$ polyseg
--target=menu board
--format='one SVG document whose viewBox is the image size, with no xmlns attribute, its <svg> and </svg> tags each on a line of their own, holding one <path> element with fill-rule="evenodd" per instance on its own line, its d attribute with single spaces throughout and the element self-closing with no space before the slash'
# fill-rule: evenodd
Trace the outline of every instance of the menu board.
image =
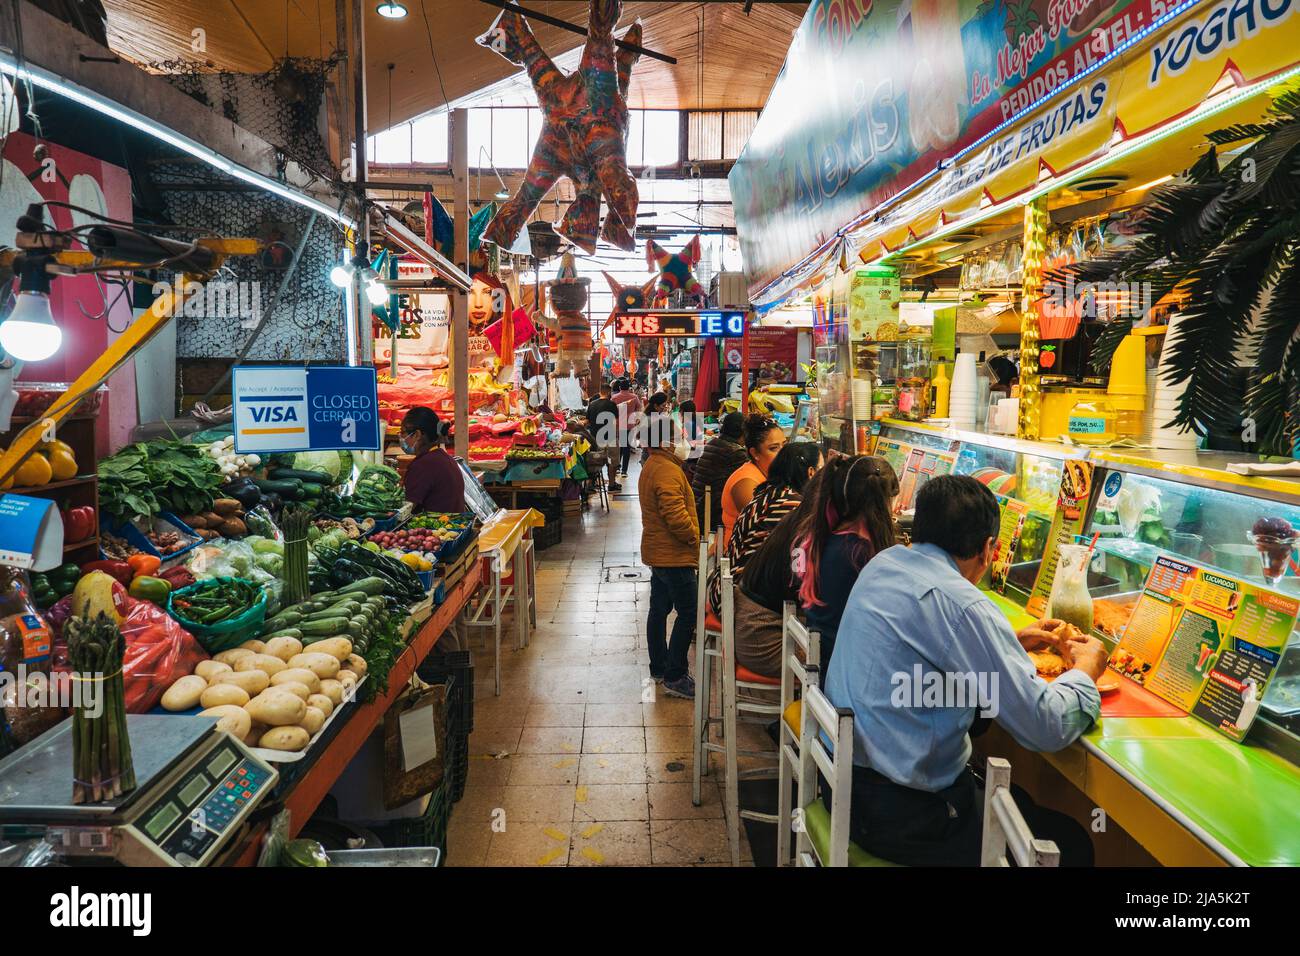
<svg viewBox="0 0 1300 956">
<path fill-rule="evenodd" d="M 1005 593 L 1008 576 L 1016 554 L 1030 508 L 1026 502 L 1010 497 L 998 496 L 1001 517 L 998 536 L 990 570 L 990 582 L 992 589 L 999 593 Z"/>
<path fill-rule="evenodd" d="M 1059 549 L 1061 544 L 1072 544 L 1083 531 L 1094 478 L 1094 464 L 1084 460 L 1068 459 L 1064 461 L 1056 508 L 1049 531 L 1042 561 L 1039 567 L 1032 593 L 1026 608 L 1030 614 L 1040 617 L 1046 616 L 1047 604 L 1059 559 Z"/>
<path fill-rule="evenodd" d="M 1162 554 L 1156 558 L 1123 636 L 1107 666 L 1205 722 L 1229 738 L 1240 741 L 1246 735 L 1273 676 L 1300 611 L 1300 600 L 1206 569 L 1176 557 Z"/>
<path fill-rule="evenodd" d="M 895 512 L 898 513 L 914 507 L 917 495 L 922 487 L 933 477 L 952 473 L 956 459 L 956 453 L 913 447 L 908 454 L 902 470 L 899 474 L 900 490 L 895 506 Z"/>
<path fill-rule="evenodd" d="M 891 438 L 881 437 L 877 441 L 874 453 L 889 463 L 901 481 L 906 463 L 913 448 L 910 444 Z"/>
</svg>

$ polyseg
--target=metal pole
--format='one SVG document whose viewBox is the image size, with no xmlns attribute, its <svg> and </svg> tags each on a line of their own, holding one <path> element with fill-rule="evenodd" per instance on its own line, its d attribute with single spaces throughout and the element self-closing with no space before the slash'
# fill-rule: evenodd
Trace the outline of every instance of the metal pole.
<svg viewBox="0 0 1300 956">
<path fill-rule="evenodd" d="M 362 0 L 353 0 L 352 9 L 354 129 L 355 170 L 357 182 L 364 182 L 368 177 L 366 98 L 364 34 L 364 11 Z M 371 310 L 363 285 L 358 278 L 353 281 L 351 291 L 354 318 L 348 349 L 348 364 L 356 366 L 372 361 Z M 357 189 L 358 211 L 358 225 L 355 245 L 358 253 L 368 258 L 370 245 L 369 225 L 363 186 Z"/>
<path fill-rule="evenodd" d="M 468 198 L 468 110 L 456 109 L 451 112 L 451 153 L 454 183 L 454 263 L 468 274 L 469 248 L 468 226 L 470 214 Z M 465 292 L 455 291 L 452 339 L 453 360 L 452 364 L 455 418 L 455 451 L 458 456 L 468 459 L 468 367 L 469 363 L 468 328 L 468 297 Z"/>
<path fill-rule="evenodd" d="M 740 410 L 742 414 L 748 415 L 749 411 L 750 373 L 750 323 L 753 318 L 752 314 L 747 314 L 742 334 L 742 359 L 741 364 L 742 386 L 742 400 Z"/>
</svg>

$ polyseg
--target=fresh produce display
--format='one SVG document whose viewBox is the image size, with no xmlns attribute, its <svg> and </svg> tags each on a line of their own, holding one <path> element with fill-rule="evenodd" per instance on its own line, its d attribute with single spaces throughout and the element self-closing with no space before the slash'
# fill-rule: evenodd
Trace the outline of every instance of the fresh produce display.
<svg viewBox="0 0 1300 956">
<path fill-rule="evenodd" d="M 354 542 L 347 542 L 336 551 L 318 549 L 316 553 L 319 563 L 328 573 L 328 579 L 332 587 L 339 589 L 362 581 L 378 589 L 377 593 L 385 593 L 405 602 L 417 602 L 427 597 L 427 593 L 415 572 L 396 558 L 368 548 Z"/>
<path fill-rule="evenodd" d="M 146 533 L 146 537 L 153 546 L 163 555 L 170 555 L 180 551 L 187 547 L 189 542 L 184 539 L 179 532 L 152 530 Z"/>
<path fill-rule="evenodd" d="M 566 457 L 563 449 L 556 447 L 543 447 L 533 448 L 516 446 L 507 451 L 506 458 L 512 460 L 561 460 Z"/>
<path fill-rule="evenodd" d="M 365 660 L 353 652 L 353 643 L 346 637 L 305 639 L 265 636 L 199 663 L 192 673 L 179 678 L 169 685 L 160 702 L 166 711 L 183 712 L 202 706 L 201 716 L 217 717 L 219 728 L 240 737 L 248 745 L 272 750 L 297 752 L 306 748 L 335 709 L 342 705 L 368 671 Z M 372 611 L 366 621 L 372 620 L 377 612 Z"/>
<path fill-rule="evenodd" d="M 78 465 L 72 448 L 66 442 L 56 439 L 49 442 L 42 443 L 37 451 L 44 456 L 50 467 L 52 481 L 64 481 L 75 477 L 78 472 Z"/>
<path fill-rule="evenodd" d="M 236 453 L 234 449 L 234 439 L 233 435 L 203 447 L 205 452 L 218 466 L 223 476 L 228 478 L 243 475 L 251 474 L 262 462 L 257 454 L 241 455 Z"/>
<path fill-rule="evenodd" d="M 63 511 L 64 539 L 66 544 L 74 544 L 86 541 L 94 536 L 96 528 L 96 509 L 92 506 L 69 507 Z"/>
<path fill-rule="evenodd" d="M 237 577 L 218 580 L 202 581 L 172 596 L 171 611 L 182 625 L 215 625 L 244 613 L 254 606 L 262 596 L 261 588 L 249 581 Z"/>
<path fill-rule="evenodd" d="M 107 615 L 101 614 L 93 618 L 71 617 L 64 626 L 73 679 L 98 681 L 99 691 L 93 710 L 86 703 L 75 710 L 73 716 L 73 804 L 98 803 L 135 790 L 136 783 L 125 710 L 123 676 L 124 640 L 117 623 Z"/>
<path fill-rule="evenodd" d="M 132 518 L 152 516 L 164 509 L 181 516 L 211 511 L 215 495 L 224 478 L 216 463 L 202 448 L 182 441 L 158 440 L 133 444 L 98 463 L 100 506 L 118 525 Z"/>
<path fill-rule="evenodd" d="M 38 609 L 43 610 L 51 606 L 60 599 L 72 593 L 82 573 L 76 564 L 66 563 L 45 573 L 34 572 L 30 575 L 31 595 L 34 603 Z"/>
<path fill-rule="evenodd" d="M 243 505 L 238 499 L 222 497 L 214 499 L 211 510 L 202 513 L 179 516 L 180 520 L 204 540 L 213 540 L 217 538 L 239 538 L 248 533 Z"/>
<path fill-rule="evenodd" d="M 472 513 L 458 514 L 427 512 L 411 518 L 406 524 L 406 528 L 425 529 L 430 529 L 440 532 L 451 531 L 454 537 L 473 525 L 474 517 Z"/>
<path fill-rule="evenodd" d="M 367 465 L 362 470 L 351 495 L 343 497 L 333 493 L 326 494 L 321 498 L 320 509 L 326 513 L 342 516 L 386 515 L 402 507 L 406 503 L 398 473 L 389 467 L 381 465 Z"/>
<path fill-rule="evenodd" d="M 374 528 L 375 522 L 373 518 L 366 518 L 359 522 L 350 517 L 346 517 L 341 520 L 330 518 L 318 518 L 314 520 L 313 526 L 309 531 L 309 539 L 314 542 L 320 539 L 326 533 L 341 529 L 345 540 L 355 540 L 370 532 Z"/>
<path fill-rule="evenodd" d="M 100 542 L 100 548 L 107 558 L 114 559 L 127 560 L 133 555 L 139 553 L 138 549 L 122 538 L 112 534 L 106 533 L 101 535 Z"/>
<path fill-rule="evenodd" d="M 311 512 L 305 507 L 286 507 L 283 512 L 281 523 L 285 538 L 281 576 L 284 583 L 282 598 L 285 604 L 296 604 L 306 599 L 310 593 L 308 574 L 308 556 L 309 552 L 308 529 L 311 525 Z"/>
</svg>

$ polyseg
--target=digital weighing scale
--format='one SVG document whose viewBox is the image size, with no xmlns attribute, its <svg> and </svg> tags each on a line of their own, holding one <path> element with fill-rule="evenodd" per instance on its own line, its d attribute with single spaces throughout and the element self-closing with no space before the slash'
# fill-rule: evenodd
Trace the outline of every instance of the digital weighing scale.
<svg viewBox="0 0 1300 956">
<path fill-rule="evenodd" d="M 252 810 L 272 791 L 279 773 L 228 734 L 215 732 L 215 718 L 192 716 L 127 715 L 127 724 L 138 786 L 133 792 L 100 804 L 72 804 L 72 720 L 65 720 L 0 763 L 0 824 L 44 825 L 48 842 L 63 856 L 112 860 L 131 866 L 202 866 L 211 863 L 235 835 Z"/>
</svg>

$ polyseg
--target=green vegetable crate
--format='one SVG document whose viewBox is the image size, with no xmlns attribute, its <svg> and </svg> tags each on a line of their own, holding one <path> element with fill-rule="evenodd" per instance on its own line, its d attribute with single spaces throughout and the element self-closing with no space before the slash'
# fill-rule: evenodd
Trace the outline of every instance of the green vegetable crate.
<svg viewBox="0 0 1300 956">
<path fill-rule="evenodd" d="M 210 655 L 233 649 L 260 634 L 266 617 L 267 601 L 266 590 L 254 582 L 239 578 L 219 577 L 203 580 L 169 594 L 167 612 L 196 638 Z M 189 618 L 186 610 L 176 606 L 178 601 L 193 600 L 195 596 L 209 594 L 214 591 L 222 591 L 230 596 L 232 606 L 241 602 L 235 598 L 236 594 L 256 594 L 250 600 L 242 602 L 242 607 L 237 613 L 231 613 L 209 623 L 200 623 Z"/>
</svg>

